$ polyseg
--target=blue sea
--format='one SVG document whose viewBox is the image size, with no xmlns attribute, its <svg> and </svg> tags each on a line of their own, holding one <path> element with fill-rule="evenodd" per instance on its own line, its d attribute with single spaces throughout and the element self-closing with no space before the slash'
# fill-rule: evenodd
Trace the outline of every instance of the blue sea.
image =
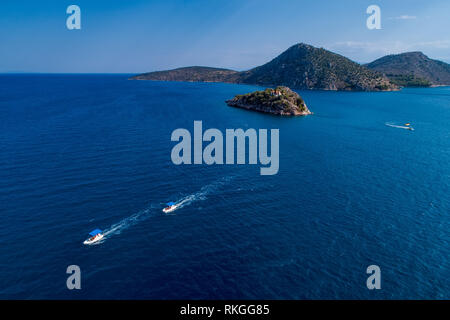
<svg viewBox="0 0 450 320">
<path fill-rule="evenodd" d="M 306 117 L 280 117 L 229 107 L 223 102 L 235 95 L 261 89 L 255 86 L 213 83 L 129 81 L 127 75 L 0 75 L 0 299 L 413 299 L 450 299 L 450 88 L 409 88 L 393 93 L 298 91 L 314 114 Z M 192 131 L 195 120 L 202 120 L 204 129 L 280 129 L 280 165 L 278 175 L 260 176 L 260 165 L 174 165 L 171 160 L 171 133 L 179 127 Z M 366 285 L 368 265 L 378 265 L 381 271 L 381 290 L 369 290 Z M 67 290 L 68 265 L 78 265 L 81 270 L 81 290 Z M 104 229 L 105 239 L 98 245 L 82 245 L 94 228 Z M 183 207 L 167 216 L 160 211 L 168 201 L 183 201 Z M 414 131 L 389 126 L 408 122 L 414 127 Z"/>
</svg>

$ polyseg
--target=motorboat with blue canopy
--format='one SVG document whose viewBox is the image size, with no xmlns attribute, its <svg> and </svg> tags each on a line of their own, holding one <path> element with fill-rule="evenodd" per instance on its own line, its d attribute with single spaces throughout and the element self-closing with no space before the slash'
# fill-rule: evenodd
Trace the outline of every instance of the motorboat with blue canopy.
<svg viewBox="0 0 450 320">
<path fill-rule="evenodd" d="M 168 213 L 173 211 L 177 209 L 179 205 L 178 205 L 174 202 L 169 202 L 165 205 L 168 205 L 162 210 L 164 213 Z"/>
<path fill-rule="evenodd" d="M 83 242 L 85 245 L 89 245 L 99 241 L 99 240 L 103 239 L 104 235 L 102 234 L 102 230 L 98 229 L 95 229 L 89 233 L 90 237 Z"/>
<path fill-rule="evenodd" d="M 103 231 L 99 229 L 96 229 L 92 231 L 89 233 L 89 235 L 94 236 L 95 236 Z"/>
</svg>

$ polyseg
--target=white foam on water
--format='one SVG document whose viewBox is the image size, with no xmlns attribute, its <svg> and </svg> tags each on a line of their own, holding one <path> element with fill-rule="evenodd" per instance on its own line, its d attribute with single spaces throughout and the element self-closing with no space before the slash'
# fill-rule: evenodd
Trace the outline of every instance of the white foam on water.
<svg viewBox="0 0 450 320">
<path fill-rule="evenodd" d="M 217 181 L 202 187 L 199 191 L 193 194 L 187 196 L 183 198 L 176 202 L 175 203 L 176 207 L 177 205 L 177 210 L 186 206 L 187 206 L 196 201 L 205 200 L 207 199 L 207 195 L 213 193 L 222 186 L 226 184 L 231 181 L 233 177 L 229 176 L 231 177 L 224 177 Z"/>
<path fill-rule="evenodd" d="M 112 225 L 104 231 L 104 239 L 112 235 L 119 235 L 122 231 L 127 229 L 152 216 L 155 216 L 156 209 L 152 204 L 151 206 L 132 215 L 123 219 L 119 222 Z"/>
<path fill-rule="evenodd" d="M 119 235 L 123 231 L 151 217 L 161 214 L 161 210 L 160 205 L 151 204 L 149 207 L 133 214 L 112 225 L 108 228 L 104 230 L 103 235 L 104 235 L 103 239 L 89 245 L 97 245 L 102 243 L 108 238 L 114 235 Z M 184 197 L 176 202 L 177 210 L 189 205 L 196 201 L 205 200 L 209 194 L 216 192 L 220 187 L 226 184 L 231 181 L 233 177 L 225 177 L 203 187 L 197 192 Z"/>
</svg>

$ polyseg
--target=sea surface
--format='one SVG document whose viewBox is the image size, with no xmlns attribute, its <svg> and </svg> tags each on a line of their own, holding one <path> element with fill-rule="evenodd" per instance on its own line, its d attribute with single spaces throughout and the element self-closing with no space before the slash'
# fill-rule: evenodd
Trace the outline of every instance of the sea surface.
<svg viewBox="0 0 450 320">
<path fill-rule="evenodd" d="M 223 101 L 236 95 L 259 89 L 255 86 L 213 83 L 191 83 L 128 81 L 128 75 L 0 75 L 0 299 L 411 299 L 450 299 L 450 87 L 411 89 L 383 93 L 299 91 L 314 115 L 305 117 L 280 117 L 229 107 Z M 171 160 L 171 133 L 178 128 L 187 128 L 192 134 L 194 120 L 202 120 L 204 129 L 280 129 L 280 167 L 277 175 L 260 176 L 260 165 L 174 165 Z M 378 265 L 381 271 L 381 290 L 369 290 L 366 285 L 368 265 Z M 81 270 L 81 290 L 67 290 L 68 265 L 78 265 Z M 105 231 L 105 239 L 100 244 L 87 246 L 82 243 L 96 227 Z M 168 216 L 160 211 L 168 201 L 184 202 L 181 208 Z M 415 131 L 387 125 L 403 125 L 410 122 Z"/>
</svg>

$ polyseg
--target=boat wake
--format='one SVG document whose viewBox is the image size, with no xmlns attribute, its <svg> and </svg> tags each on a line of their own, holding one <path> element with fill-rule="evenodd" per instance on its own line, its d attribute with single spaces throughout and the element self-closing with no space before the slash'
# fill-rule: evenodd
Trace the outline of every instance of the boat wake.
<svg viewBox="0 0 450 320">
<path fill-rule="evenodd" d="M 157 212 L 158 212 L 156 206 L 151 205 L 147 208 L 139 211 L 130 216 L 125 218 L 118 222 L 112 225 L 108 228 L 103 231 L 103 238 L 100 240 L 92 243 L 86 245 L 98 245 L 105 242 L 108 238 L 114 235 L 119 235 L 123 231 L 153 216 L 156 216 Z"/>
<path fill-rule="evenodd" d="M 147 219 L 160 215 L 161 209 L 161 204 L 152 204 L 147 208 L 139 211 L 130 216 L 123 219 L 104 230 L 102 239 L 89 245 L 97 245 L 102 243 L 112 236 L 118 235 L 123 231 Z M 231 181 L 233 177 L 225 177 L 203 187 L 198 192 L 184 197 L 176 202 L 177 210 L 192 204 L 193 202 L 207 199 L 207 195 L 214 193 L 222 186 Z"/>
<path fill-rule="evenodd" d="M 137 212 L 130 216 L 125 218 L 118 222 L 112 225 L 104 231 L 104 238 L 100 241 L 104 241 L 111 236 L 120 234 L 123 231 L 153 216 L 156 216 L 157 214 L 156 206 L 150 204 L 150 207 Z"/>
<path fill-rule="evenodd" d="M 398 125 L 391 123 L 385 123 L 386 126 L 397 128 L 409 130 L 415 130 L 412 127 L 408 126 L 404 126 Z"/>
<path fill-rule="evenodd" d="M 202 187 L 199 191 L 193 194 L 184 197 L 176 202 L 175 203 L 175 204 L 177 208 L 176 210 L 178 210 L 186 206 L 187 206 L 196 201 L 206 200 L 207 199 L 207 195 L 215 192 L 222 186 L 230 182 L 233 178 L 231 175 L 230 177 L 226 177 L 219 179 L 219 180 L 207 185 Z"/>
</svg>

